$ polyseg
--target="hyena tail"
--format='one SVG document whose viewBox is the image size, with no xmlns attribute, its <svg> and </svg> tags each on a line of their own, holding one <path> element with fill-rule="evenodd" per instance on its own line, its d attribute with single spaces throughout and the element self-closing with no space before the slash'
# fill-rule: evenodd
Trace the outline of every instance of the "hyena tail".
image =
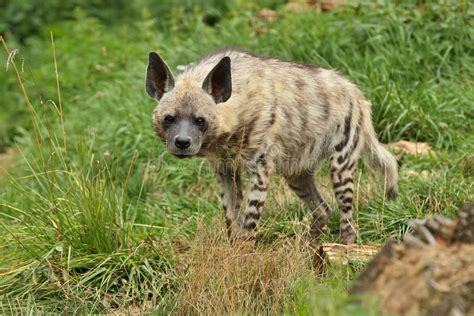
<svg viewBox="0 0 474 316">
<path fill-rule="evenodd" d="M 366 134 L 366 140 L 363 152 L 364 160 L 371 168 L 379 171 L 383 174 L 385 182 L 385 190 L 386 196 L 390 199 L 395 198 L 398 194 L 398 183 L 399 179 L 398 172 L 398 165 L 394 156 L 380 143 L 375 135 L 375 132 L 370 124 L 370 129 Z"/>
</svg>

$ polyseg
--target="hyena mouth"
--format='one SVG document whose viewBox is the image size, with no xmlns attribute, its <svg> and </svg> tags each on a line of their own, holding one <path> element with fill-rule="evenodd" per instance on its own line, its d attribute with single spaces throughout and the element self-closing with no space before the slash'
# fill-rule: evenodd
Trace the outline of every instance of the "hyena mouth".
<svg viewBox="0 0 474 316">
<path fill-rule="evenodd" d="M 181 150 L 177 149 L 179 150 L 174 150 L 170 151 L 172 154 L 178 158 L 182 159 L 185 158 L 189 158 L 194 156 L 197 154 L 193 149 L 192 151 L 188 150 Z"/>
<path fill-rule="evenodd" d="M 194 155 L 188 154 L 178 154 L 176 153 L 173 155 L 180 159 L 189 158 L 193 156 Z"/>
</svg>

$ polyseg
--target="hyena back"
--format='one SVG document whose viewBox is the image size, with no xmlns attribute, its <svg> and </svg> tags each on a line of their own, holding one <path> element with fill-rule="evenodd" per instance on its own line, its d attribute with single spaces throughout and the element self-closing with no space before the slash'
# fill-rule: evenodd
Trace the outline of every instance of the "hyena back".
<svg viewBox="0 0 474 316">
<path fill-rule="evenodd" d="M 167 65 L 157 53 L 150 53 L 147 71 L 146 88 L 149 95 L 160 101 L 153 114 L 154 127 L 157 135 L 165 141 L 170 152 L 179 157 L 204 156 L 213 164 L 222 190 L 221 196 L 229 232 L 234 237 L 253 236 L 257 228 L 267 193 L 270 175 L 274 172 L 281 174 L 287 181 L 290 187 L 304 202 L 314 215 L 310 235 L 317 237 L 328 220 L 330 209 L 317 189 L 313 175 L 319 163 L 328 158 L 335 195 L 341 213 L 340 228 L 342 242 L 348 244 L 354 242 L 356 231 L 352 218 L 353 192 L 353 174 L 362 153 L 370 165 L 383 172 L 387 196 L 392 197 L 397 193 L 398 176 L 396 159 L 378 142 L 371 120 L 371 106 L 357 86 L 332 70 L 252 54 L 236 50 L 228 50 L 208 55 L 188 68 L 175 79 Z M 249 180 L 246 203 L 242 205 L 243 196 L 240 175 L 243 170 L 247 171 Z"/>
</svg>

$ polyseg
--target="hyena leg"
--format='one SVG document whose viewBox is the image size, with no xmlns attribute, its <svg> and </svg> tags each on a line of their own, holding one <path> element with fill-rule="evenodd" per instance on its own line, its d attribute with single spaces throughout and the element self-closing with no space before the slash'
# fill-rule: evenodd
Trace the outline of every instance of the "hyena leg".
<svg viewBox="0 0 474 316">
<path fill-rule="evenodd" d="M 345 119 L 344 126 L 340 141 L 335 147 L 335 151 L 330 158 L 330 170 L 336 198 L 340 212 L 340 231 L 342 243 L 349 244 L 354 242 L 356 235 L 356 228 L 353 222 L 352 216 L 353 204 L 353 172 L 357 166 L 361 148 L 364 142 L 361 130 L 363 123 L 363 113 L 355 107 L 351 101 L 349 112 Z"/>
<path fill-rule="evenodd" d="M 257 154 L 255 158 L 248 162 L 249 184 L 248 197 L 247 206 L 239 218 L 237 232 L 238 236 L 249 238 L 254 237 L 261 215 L 262 210 L 266 199 L 270 172 L 271 171 L 265 154 Z"/>
<path fill-rule="evenodd" d="M 321 196 L 315 184 L 313 172 L 309 171 L 306 171 L 296 176 L 286 177 L 287 182 L 290 188 L 295 192 L 298 197 L 302 199 L 308 208 L 312 211 L 313 219 L 310 232 L 313 239 L 317 238 L 321 233 L 328 220 L 330 212 L 330 209 L 328 205 Z"/>
<path fill-rule="evenodd" d="M 228 236 L 231 237 L 232 231 L 232 227 L 233 223 L 237 220 L 238 215 L 240 211 L 240 207 L 242 198 L 242 194 L 240 172 L 240 168 L 235 168 L 228 166 L 221 166 L 216 172 L 218 179 L 219 184 L 221 191 L 221 201 L 223 205 Z"/>
<path fill-rule="evenodd" d="M 340 228 L 341 240 L 343 244 L 350 244 L 354 242 L 356 234 L 356 229 L 354 225 L 352 216 L 353 204 L 353 179 L 352 174 L 358 162 L 350 159 L 341 164 L 336 164 L 337 158 L 332 156 L 331 161 L 331 176 L 334 188 L 335 195 L 338 205 L 340 213 Z"/>
<path fill-rule="evenodd" d="M 336 198 L 340 212 L 340 229 L 341 239 L 344 244 L 349 244 L 354 242 L 356 235 L 356 228 L 353 222 L 352 216 L 353 204 L 353 173 L 357 166 L 360 152 L 360 144 L 364 142 L 361 140 L 360 129 L 361 123 L 355 126 L 352 136 L 349 132 L 345 133 L 345 138 L 336 146 L 336 150 L 330 159 L 330 170 Z"/>
</svg>

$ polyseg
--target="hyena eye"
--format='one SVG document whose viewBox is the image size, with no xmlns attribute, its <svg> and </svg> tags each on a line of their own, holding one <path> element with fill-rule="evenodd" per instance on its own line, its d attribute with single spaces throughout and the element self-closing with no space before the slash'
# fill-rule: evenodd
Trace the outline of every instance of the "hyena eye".
<svg viewBox="0 0 474 316">
<path fill-rule="evenodd" d="M 168 126 L 172 124 L 175 120 L 175 117 L 170 115 L 166 115 L 168 116 L 165 116 L 164 121 L 165 125 L 169 125 Z"/>
<path fill-rule="evenodd" d="M 203 127 L 205 126 L 206 120 L 204 118 L 200 117 L 199 117 L 195 119 L 195 122 L 197 126 L 202 128 Z"/>
</svg>

